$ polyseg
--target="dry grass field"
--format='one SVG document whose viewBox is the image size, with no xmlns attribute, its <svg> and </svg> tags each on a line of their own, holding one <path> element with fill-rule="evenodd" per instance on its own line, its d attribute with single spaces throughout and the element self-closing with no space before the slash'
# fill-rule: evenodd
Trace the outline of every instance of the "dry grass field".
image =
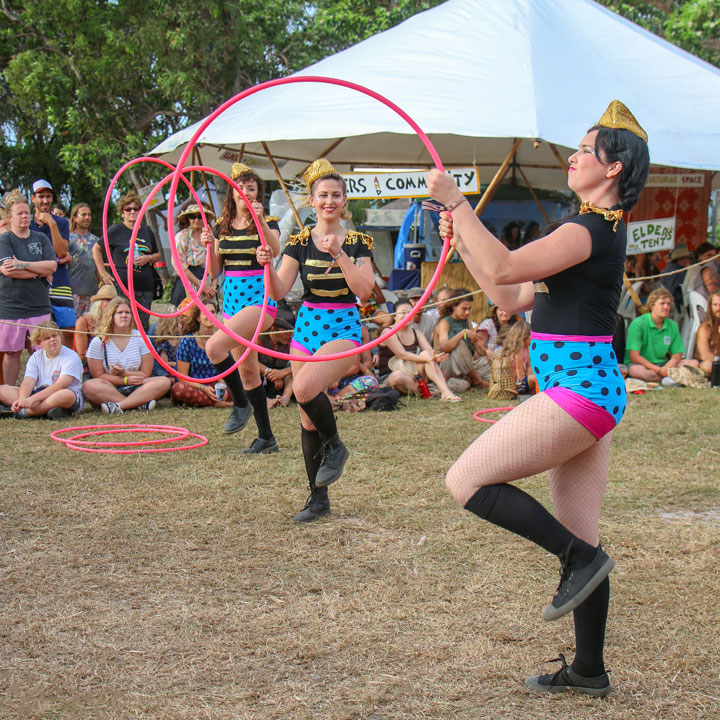
<svg viewBox="0 0 720 720">
<path fill-rule="evenodd" d="M 540 664 L 562 652 L 572 657 L 572 616 L 547 624 L 540 617 L 557 584 L 557 560 L 523 540 L 484 523 L 458 507 L 444 489 L 443 474 L 464 447 L 487 426 L 473 420 L 472 411 L 494 405 L 484 394 L 469 394 L 461 405 L 409 399 L 399 412 L 340 415 L 340 429 L 352 453 L 343 479 L 331 489 L 332 518 L 303 527 L 291 522 L 305 495 L 296 408 L 278 409 L 271 414 L 282 453 L 250 459 L 236 452 L 254 436 L 222 436 L 225 411 L 172 409 L 166 402 L 152 416 L 126 415 L 122 421 L 178 424 L 209 436 L 210 445 L 191 452 L 136 456 L 93 455 L 71 451 L 49 439 L 51 428 L 109 421 L 97 413 L 84 413 L 79 422 L 0 421 L 4 449 L 0 474 L 0 720 L 278 720 L 508 719 L 713 720 L 720 717 L 720 420 L 718 391 L 664 390 L 633 398 L 614 440 L 611 479 L 601 525 L 604 545 L 618 565 L 611 577 L 611 609 L 606 658 L 615 690 L 607 699 L 534 695 L 524 687 L 524 676 L 557 667 Z M 539 498 L 550 502 L 544 475 L 523 483 Z"/>
</svg>

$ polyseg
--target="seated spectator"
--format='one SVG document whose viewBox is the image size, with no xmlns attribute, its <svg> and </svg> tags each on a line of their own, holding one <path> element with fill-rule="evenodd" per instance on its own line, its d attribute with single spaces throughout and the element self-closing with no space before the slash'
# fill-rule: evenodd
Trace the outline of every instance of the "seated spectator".
<svg viewBox="0 0 720 720">
<path fill-rule="evenodd" d="M 76 325 L 76 332 L 74 335 L 74 343 L 73 348 L 79 355 L 84 366 L 86 363 L 86 355 L 89 344 L 93 337 L 108 304 L 111 300 L 117 297 L 117 292 L 114 286 L 104 285 L 98 289 L 96 294 L 90 297 L 90 305 L 88 312 L 78 318 Z"/>
<path fill-rule="evenodd" d="M 183 336 L 179 343 L 175 356 L 177 369 L 179 373 L 199 380 L 215 376 L 218 372 L 208 358 L 205 348 L 208 340 L 218 329 L 197 306 L 193 305 L 183 317 Z M 216 390 L 217 382 L 207 383 L 184 380 L 178 380 L 172 387 L 171 397 L 174 404 L 186 407 L 210 407 L 225 408 L 232 407 L 232 400 L 227 389 L 228 395 L 220 400 Z M 217 313 L 217 307 L 212 301 L 205 304 Z"/>
<path fill-rule="evenodd" d="M 161 317 L 154 325 L 152 339 L 154 347 L 164 362 L 174 369 L 176 365 L 176 353 L 182 337 L 190 331 L 185 330 L 186 322 L 185 315 L 167 318 Z M 161 365 L 154 360 L 153 376 L 168 376 L 174 383 L 174 377 Z M 171 314 L 177 310 L 173 304 L 164 313 Z M 214 304 L 210 302 L 209 307 L 214 308 Z M 187 310 L 188 316 L 191 311 Z M 198 308 L 193 308 L 199 312 Z"/>
<path fill-rule="evenodd" d="M 448 357 L 439 364 L 446 378 L 458 378 L 467 382 L 471 386 L 487 387 L 490 368 L 489 362 L 485 356 L 486 350 L 481 336 L 470 324 L 469 317 L 473 304 L 472 297 L 466 297 L 469 293 L 468 289 L 461 288 L 453 292 L 450 299 L 443 308 L 434 336 L 434 349 L 441 353 L 447 353 Z"/>
<path fill-rule="evenodd" d="M 204 302 L 216 297 L 217 289 L 216 283 L 209 274 L 205 286 L 201 288 L 201 282 L 206 268 L 206 248 L 201 239 L 201 234 L 203 227 L 199 206 L 192 201 L 188 201 L 177 217 L 177 227 L 179 231 L 175 237 L 176 247 L 182 266 L 178 271 L 184 273 L 191 284 Z M 179 306 L 187 294 L 183 283 L 178 276 L 175 281 L 171 299 L 172 304 Z M 203 202 L 203 208 L 209 226 L 212 227 L 215 217 L 211 209 Z"/>
<path fill-rule="evenodd" d="M 522 239 L 522 244 L 523 246 L 528 244 L 539 238 L 542 234 L 540 226 L 535 220 L 529 222 L 524 231 Z"/>
<path fill-rule="evenodd" d="M 431 302 L 435 306 L 424 309 L 420 321 L 420 330 L 425 336 L 428 341 L 432 343 L 433 334 L 440 318 L 440 312 L 453 293 L 453 289 L 445 286 L 436 291 Z"/>
<path fill-rule="evenodd" d="M 34 328 L 31 337 L 33 344 L 40 347 L 28 360 L 20 387 L 5 385 L 0 386 L 0 410 L 4 411 L 11 410 L 20 419 L 45 416 L 51 419 L 62 419 L 74 413 L 80 413 L 83 407 L 82 384 L 82 364 L 77 353 L 63 345 L 61 333 L 56 323 L 46 320 Z"/>
<path fill-rule="evenodd" d="M 708 298 L 705 320 L 698 329 L 696 337 L 696 349 L 695 354 L 700 363 L 699 367 L 706 375 L 710 376 L 714 358 L 720 355 L 720 291 L 714 291 Z"/>
<path fill-rule="evenodd" d="M 478 334 L 479 334 L 486 349 L 486 356 L 490 362 L 494 357 L 498 355 L 502 347 L 502 336 L 513 324 L 520 320 L 520 316 L 509 313 L 495 304 L 490 310 L 490 316 L 481 322 L 477 329 Z"/>
<path fill-rule="evenodd" d="M 716 258 L 717 254 L 717 248 L 708 242 L 705 242 L 696 248 L 695 253 L 698 262 L 705 262 L 705 264 L 694 267 L 687 271 L 683 285 L 684 292 L 693 291 L 698 292 L 703 298 L 707 299 L 712 292 L 720 289 L 720 267 L 716 259 L 711 261 L 711 258 Z"/>
<path fill-rule="evenodd" d="M 451 391 L 440 368 L 437 363 L 447 359 L 447 353 L 433 351 L 425 337 L 411 322 L 381 344 L 389 349 L 392 355 L 388 363 L 390 373 L 384 382 L 402 394 L 419 394 L 418 380 L 434 382 L 441 394 L 441 399 L 450 402 L 459 402 L 463 400 Z M 394 325 L 398 325 L 410 312 L 412 305 L 408 302 L 399 302 L 396 307 Z"/>
<path fill-rule="evenodd" d="M 152 377 L 153 358 L 136 328 L 128 301 L 122 297 L 117 297 L 109 302 L 98 328 L 96 337 L 91 341 L 87 351 L 87 360 L 91 378 L 83 384 L 83 390 L 88 400 L 106 414 L 121 414 L 126 410 L 137 409 L 147 411 L 154 409 L 157 403 L 170 389 L 170 380 L 166 377 Z"/>
<path fill-rule="evenodd" d="M 518 320 L 508 330 L 501 350 L 502 356 L 511 358 L 516 377 L 516 383 L 518 394 L 534 394 L 537 389 L 537 381 L 531 366 L 529 350 L 531 339 L 531 329 L 529 324 L 523 320 Z"/>
<path fill-rule="evenodd" d="M 511 250 L 518 249 L 521 245 L 521 230 L 523 223 L 519 221 L 513 221 L 506 224 L 503 228 L 500 240 L 507 249 Z"/>
<path fill-rule="evenodd" d="M 672 295 L 676 308 L 682 308 L 683 304 L 682 284 L 688 271 L 680 272 L 676 272 L 688 267 L 693 262 L 692 254 L 688 251 L 687 246 L 683 243 L 678 243 L 669 254 L 669 261 L 665 268 L 664 273 L 674 272 L 674 274 L 660 278 L 661 283 Z"/>
<path fill-rule="evenodd" d="M 676 384 L 668 378 L 668 370 L 679 365 L 691 365 L 698 368 L 699 364 L 697 360 L 683 360 L 682 355 L 685 350 L 677 324 L 670 317 L 673 301 L 672 296 L 665 288 L 660 287 L 648 295 L 647 305 L 650 312 L 639 316 L 631 322 L 627 332 L 625 363 L 628 367 L 628 375 L 648 382 L 662 382 L 667 385 Z"/>
<path fill-rule="evenodd" d="M 265 391 L 268 397 L 268 408 L 274 408 L 279 406 L 284 407 L 289 405 L 292 398 L 292 370 L 289 361 L 259 353 L 258 358 L 260 375 L 264 378 Z M 261 345 L 275 351 L 289 354 L 293 331 L 293 327 L 286 319 L 276 317 L 268 335 L 261 334 L 259 340 Z"/>
</svg>

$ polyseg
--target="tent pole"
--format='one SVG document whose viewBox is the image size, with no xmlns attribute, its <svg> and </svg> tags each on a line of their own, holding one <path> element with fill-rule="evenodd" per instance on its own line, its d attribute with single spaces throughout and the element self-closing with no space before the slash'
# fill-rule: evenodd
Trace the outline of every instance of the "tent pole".
<svg viewBox="0 0 720 720">
<path fill-rule="evenodd" d="M 245 147 L 245 143 L 243 143 L 240 148 L 236 162 L 240 163 L 242 160 L 244 153 Z"/>
<path fill-rule="evenodd" d="M 522 138 L 516 138 L 508 154 L 480 199 L 474 210 L 475 214 L 480 217 L 482 213 L 494 195 L 496 190 L 506 173 L 519 145 L 522 141 Z"/>
<path fill-rule="evenodd" d="M 272 166 L 286 199 L 288 202 L 299 229 L 303 230 L 303 225 L 298 212 L 294 205 L 280 172 L 267 144 L 263 140 L 262 145 L 268 159 Z"/>
<path fill-rule="evenodd" d="M 539 199 L 533 189 L 526 176 L 522 170 L 522 169 L 518 164 L 517 169 L 521 177 L 527 186 L 529 191 L 534 199 L 542 214 L 546 222 L 546 223 L 550 224 L 550 220 L 547 215 Z"/>
<path fill-rule="evenodd" d="M 199 165 L 200 163 L 197 158 L 197 149 L 194 145 L 192 152 L 192 160 L 194 165 Z M 194 187 L 195 176 L 195 172 L 193 169 L 190 176 L 190 185 Z"/>
<path fill-rule="evenodd" d="M 204 186 L 206 191 L 209 204 L 213 214 L 215 214 L 214 205 L 208 182 L 206 173 L 202 170 L 201 174 L 203 181 Z M 195 148 L 197 152 L 198 165 L 203 165 L 202 160 L 200 155 L 199 148 L 196 146 Z"/>
<path fill-rule="evenodd" d="M 568 168 L 566 161 L 562 157 L 557 147 L 552 143 L 548 143 L 558 162 L 561 169 L 565 172 L 567 172 Z"/>
</svg>

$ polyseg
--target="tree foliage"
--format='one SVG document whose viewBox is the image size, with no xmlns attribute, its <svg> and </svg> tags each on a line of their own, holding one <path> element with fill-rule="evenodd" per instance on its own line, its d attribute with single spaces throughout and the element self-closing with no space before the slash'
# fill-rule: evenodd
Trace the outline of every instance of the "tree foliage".
<svg viewBox="0 0 720 720">
<path fill-rule="evenodd" d="M 68 201 L 84 200 L 99 208 L 110 178 L 124 161 L 141 155 L 169 134 L 206 115 L 227 98 L 258 82 L 287 75 L 398 23 L 416 13 L 440 3 L 436 0 L 177 0 L 0 0 L 0 186 L 27 186 L 37 177 L 48 177 Z M 719 66 L 718 0 L 679 1 L 601 0 L 605 5 Z"/>
<path fill-rule="evenodd" d="M 597 0 L 603 5 L 655 34 L 713 64 L 720 67 L 720 0 Z"/>
</svg>

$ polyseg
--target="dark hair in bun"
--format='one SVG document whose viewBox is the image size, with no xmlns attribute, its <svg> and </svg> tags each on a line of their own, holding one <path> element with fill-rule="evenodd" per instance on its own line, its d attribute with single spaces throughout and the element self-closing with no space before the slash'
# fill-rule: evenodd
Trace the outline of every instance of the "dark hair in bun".
<svg viewBox="0 0 720 720">
<path fill-rule="evenodd" d="M 647 180 L 650 162 L 647 143 L 640 137 L 629 130 L 599 126 L 593 126 L 588 132 L 598 130 L 595 149 L 598 157 L 601 161 L 609 163 L 618 162 L 622 163 L 622 169 L 619 179 L 620 207 L 627 212 L 634 207 Z"/>
</svg>

